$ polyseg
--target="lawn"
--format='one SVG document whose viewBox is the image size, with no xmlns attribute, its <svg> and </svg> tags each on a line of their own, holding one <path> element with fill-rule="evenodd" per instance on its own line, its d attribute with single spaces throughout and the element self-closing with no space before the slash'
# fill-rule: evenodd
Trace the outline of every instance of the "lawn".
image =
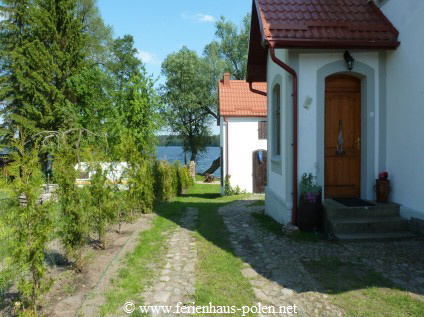
<svg viewBox="0 0 424 317">
<path fill-rule="evenodd" d="M 334 304 L 344 309 L 347 316 L 369 317 L 388 316 L 400 317 L 407 316 L 424 316 L 424 303 L 407 292 L 397 287 L 392 283 L 373 270 L 362 265 L 347 262 L 343 262 L 336 258 L 330 258 L 324 257 L 319 260 L 304 263 L 309 272 L 311 272 L 325 290 L 330 296 Z"/>
<path fill-rule="evenodd" d="M 183 196 L 175 198 L 171 202 L 161 204 L 156 207 L 157 216 L 151 229 L 141 233 L 139 238 L 140 242 L 135 251 L 128 255 L 123 266 L 118 275 L 107 292 L 105 303 L 101 308 L 100 316 L 106 316 L 120 312 L 123 303 L 131 300 L 140 305 L 144 303 L 140 295 L 143 291 L 153 283 L 153 269 L 163 265 L 163 256 L 166 251 L 166 233 L 176 227 L 182 214 L 187 207 L 193 207 L 199 210 L 195 236 L 197 241 L 198 259 L 196 267 L 196 283 L 195 304 L 200 306 L 207 305 L 211 302 L 215 305 L 222 306 L 237 306 L 250 305 L 254 303 L 254 296 L 250 283 L 241 275 L 242 261 L 233 254 L 230 243 L 228 239 L 229 235 L 221 218 L 218 214 L 218 208 L 237 199 L 242 196 L 222 197 L 219 194 L 220 189 L 219 185 L 205 185 L 197 184 L 187 191 Z M 143 316 L 138 312 L 134 312 L 131 316 Z"/>
<path fill-rule="evenodd" d="M 365 317 L 394 316 L 392 317 L 405 316 L 424 316 L 424 302 L 406 291 L 399 288 L 377 272 L 368 267 L 348 262 L 342 262 L 336 257 L 323 257 L 319 260 L 302 262 L 309 272 L 319 283 L 324 291 L 335 305 L 341 308 L 346 312 L 346 316 Z M 280 236 L 285 236 L 281 229 L 281 225 L 263 213 L 253 213 L 252 215 L 258 222 L 262 226 L 268 230 Z M 323 235 L 315 233 L 297 232 L 287 237 L 297 242 L 295 248 L 302 248 L 301 244 L 307 242 L 325 242 Z"/>
<path fill-rule="evenodd" d="M 168 203 L 164 203 L 156 207 L 157 216 L 154 221 L 152 228 L 141 233 L 139 238 L 140 242 L 135 251 L 128 255 L 119 274 L 107 292 L 105 303 L 101 310 L 100 316 L 116 315 L 126 301 L 132 300 L 139 305 L 143 304 L 142 292 L 154 282 L 154 272 L 163 265 L 163 256 L 166 251 L 167 241 L 166 233 L 178 226 L 180 218 L 187 207 L 193 207 L 199 209 L 195 233 L 198 256 L 195 277 L 196 281 L 195 306 L 206 306 L 211 302 L 217 306 L 241 306 L 255 304 L 255 298 L 251 285 L 241 274 L 243 262 L 234 255 L 229 239 L 229 234 L 217 209 L 244 196 L 223 197 L 219 196 L 219 185 L 207 185 L 197 184 L 181 196 Z M 341 262 L 338 257 L 303 262 L 305 268 L 321 286 L 321 292 L 328 295 L 328 299 L 346 312 L 345 316 L 424 316 L 424 303 L 407 292 L 401 289 L 368 267 L 347 262 Z M 259 211 L 252 215 L 260 225 L 277 234 L 284 236 L 280 225 Z M 294 242 L 293 247 L 298 248 L 304 243 L 323 241 L 323 235 L 299 233 L 289 237 Z M 263 201 L 259 200 L 249 204 L 253 206 L 261 206 Z M 131 316 L 142 316 L 138 311 Z"/>
</svg>

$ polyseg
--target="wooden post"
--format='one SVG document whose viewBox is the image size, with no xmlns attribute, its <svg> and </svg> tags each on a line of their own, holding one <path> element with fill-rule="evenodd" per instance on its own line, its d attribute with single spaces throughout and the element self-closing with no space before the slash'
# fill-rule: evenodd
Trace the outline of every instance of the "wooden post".
<svg viewBox="0 0 424 317">
<path fill-rule="evenodd" d="M 195 161 L 190 161 L 189 166 L 189 171 L 192 178 L 195 179 L 196 175 L 196 165 Z"/>
</svg>

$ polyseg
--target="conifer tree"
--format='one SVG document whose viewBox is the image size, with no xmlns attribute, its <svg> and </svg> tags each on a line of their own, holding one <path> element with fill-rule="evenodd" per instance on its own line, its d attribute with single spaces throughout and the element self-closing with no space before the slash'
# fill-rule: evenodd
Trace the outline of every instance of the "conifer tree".
<svg viewBox="0 0 424 317">
<path fill-rule="evenodd" d="M 5 114 L 6 121 L 11 128 L 19 121 L 30 134 L 38 130 L 58 130 L 59 128 L 72 126 L 76 124 L 75 95 L 69 85 L 69 79 L 81 71 L 87 54 L 85 48 L 87 37 L 82 31 L 83 25 L 77 14 L 77 0 L 42 0 L 26 1 L 27 8 L 21 12 L 17 10 L 22 5 L 14 6 L 22 0 L 14 1 L 6 1 L 8 16 L 4 33 L 5 45 L 8 50 L 5 54 L 5 75 L 0 96 L 6 101 Z"/>
<path fill-rule="evenodd" d="M 17 280 L 17 287 L 21 294 L 20 309 L 24 316 L 38 316 L 38 307 L 43 294 L 45 294 L 51 285 L 49 279 L 45 279 L 46 268 L 44 254 L 49 235 L 52 230 L 50 207 L 50 203 L 40 203 L 40 197 L 43 180 L 38 159 L 39 147 L 36 143 L 30 150 L 26 145 L 26 136 L 21 132 L 22 138 L 13 142 L 17 151 L 14 155 L 14 162 L 8 167 L 9 181 L 1 185 L 10 189 L 12 193 L 5 217 L 6 223 L 10 229 L 11 238 L 14 242 L 14 247 L 11 254 L 14 266 L 14 276 Z"/>
</svg>

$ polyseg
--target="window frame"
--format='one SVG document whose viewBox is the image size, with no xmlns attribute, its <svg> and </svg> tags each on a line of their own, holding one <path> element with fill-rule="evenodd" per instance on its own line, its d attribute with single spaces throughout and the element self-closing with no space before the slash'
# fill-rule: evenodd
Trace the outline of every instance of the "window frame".
<svg viewBox="0 0 424 317">
<path fill-rule="evenodd" d="M 281 153 L 281 85 L 278 83 L 274 85 L 272 93 L 272 116 L 273 120 L 272 125 L 272 140 L 273 138 L 272 147 L 272 152 L 273 160 L 280 161 Z"/>
</svg>

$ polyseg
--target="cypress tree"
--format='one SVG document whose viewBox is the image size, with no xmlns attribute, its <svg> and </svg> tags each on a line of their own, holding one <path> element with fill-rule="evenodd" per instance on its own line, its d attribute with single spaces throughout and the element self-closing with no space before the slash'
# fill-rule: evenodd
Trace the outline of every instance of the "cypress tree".
<svg viewBox="0 0 424 317">
<path fill-rule="evenodd" d="M 77 101 L 76 94 L 70 83 L 72 78 L 80 73 L 85 65 L 88 52 L 86 51 L 87 36 L 83 31 L 83 19 L 78 15 L 77 0 L 5 0 L 3 9 L 7 14 L 7 18 L 2 24 L 2 65 L 0 99 L 4 100 L 3 115 L 10 132 L 14 134 L 13 127 L 19 124 L 30 134 L 40 130 L 56 130 L 76 125 L 77 119 L 76 105 Z"/>
</svg>

